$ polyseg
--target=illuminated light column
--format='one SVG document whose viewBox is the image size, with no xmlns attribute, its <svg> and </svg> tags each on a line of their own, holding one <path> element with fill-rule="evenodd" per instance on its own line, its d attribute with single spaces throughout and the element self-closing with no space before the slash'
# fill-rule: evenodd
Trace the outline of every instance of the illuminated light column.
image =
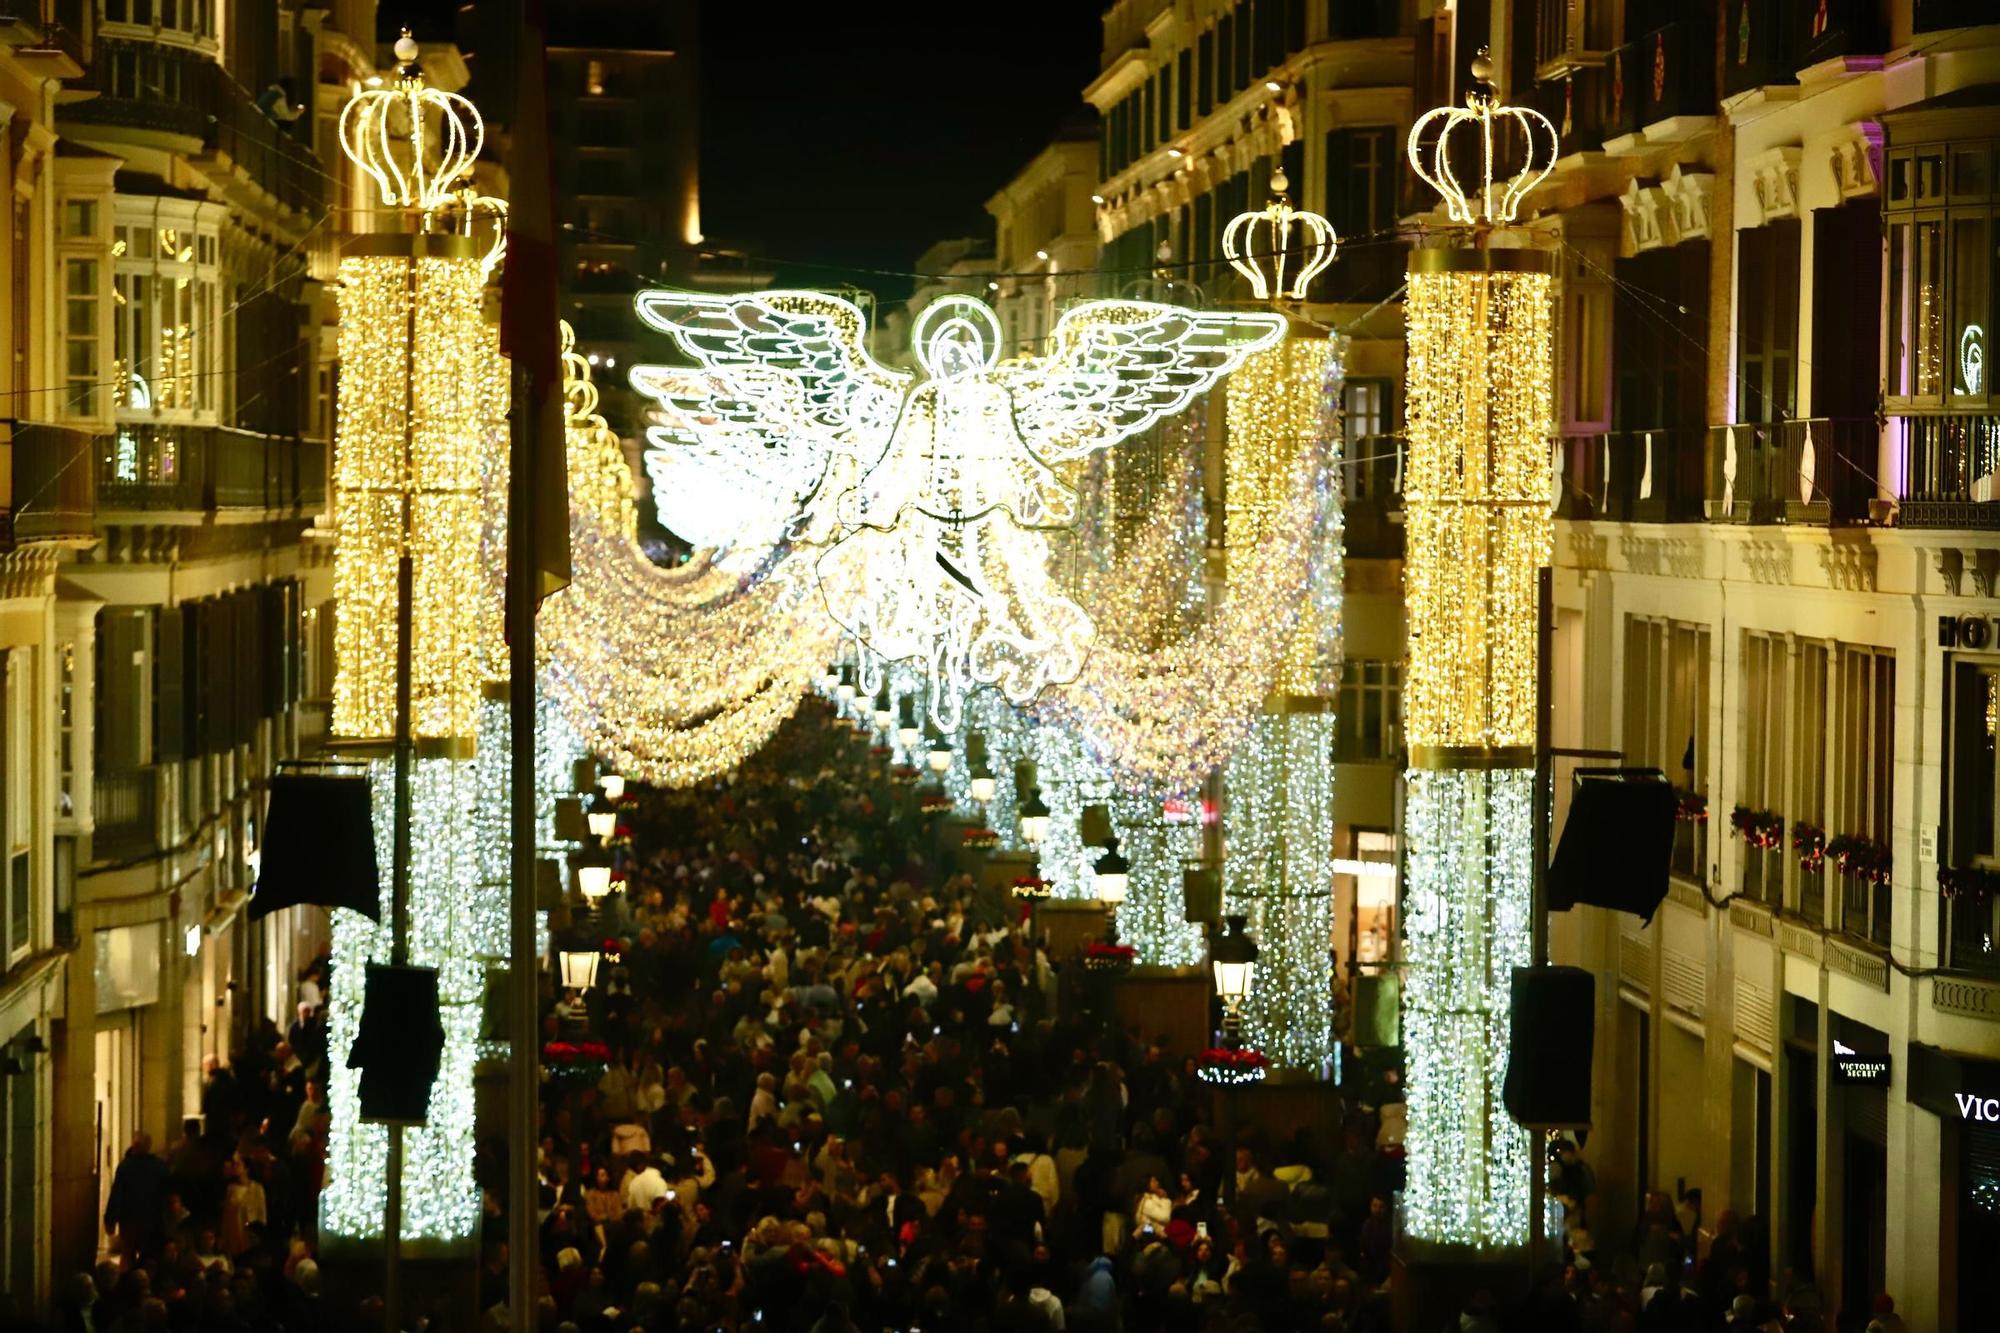
<svg viewBox="0 0 2000 1333">
<path fill-rule="evenodd" d="M 337 744 L 370 761 L 378 847 L 398 844 L 397 764 L 384 756 L 401 730 L 396 690 L 401 628 L 399 564 L 410 560 L 407 848 L 402 939 L 396 939 L 395 883 L 385 874 L 380 923 L 337 909 L 331 922 L 335 963 L 329 1009 L 328 1099 L 332 1117 L 320 1224 L 330 1240 L 380 1239 L 387 1230 L 392 1129 L 360 1118 L 357 1072 L 346 1061 L 359 1025 L 367 963 L 397 961 L 437 969 L 445 1042 L 424 1125 L 401 1130 L 401 1241 L 452 1245 L 474 1236 L 480 1195 L 473 1177 L 473 1071 L 484 987 L 482 928 L 478 807 L 486 778 L 475 761 L 483 685 L 499 659 L 500 603 L 479 562 L 506 407 L 496 334 L 483 318 L 486 248 L 444 224 L 470 201 L 456 190 L 484 141 L 478 114 L 464 99 L 428 87 L 408 62 L 392 87 L 359 92 L 342 115 L 342 148 L 377 187 L 380 231 L 346 240 L 339 275 L 341 377 L 334 462 L 336 632 L 333 732 Z M 404 38 L 397 56 L 413 62 L 416 45 Z"/>
<path fill-rule="evenodd" d="M 1403 1025 L 1409 1114 L 1403 1232 L 1415 1245 L 1475 1256 L 1527 1244 L 1532 1139 L 1500 1105 L 1508 1053 L 1511 970 L 1531 962 L 1539 570 L 1549 559 L 1552 531 L 1548 441 L 1552 431 L 1552 264 L 1543 251 L 1492 248 L 1493 230 L 1513 222 L 1519 200 L 1553 161 L 1555 130 L 1533 112 L 1497 106 L 1475 91 L 1464 108 L 1439 109 L 1418 120 L 1409 140 L 1412 164 L 1442 195 L 1452 221 L 1469 228 L 1469 247 L 1413 251 L 1406 304 L 1408 461 L 1405 485 L 1407 663 L 1405 689 L 1407 771 Z M 1465 191 L 1446 160 L 1445 138 L 1463 125 L 1483 166 L 1476 194 Z M 1528 168 L 1510 179 L 1494 177 L 1495 136 L 1526 134 Z"/>
<path fill-rule="evenodd" d="M 1257 981 L 1241 1007 L 1242 1039 L 1280 1067 L 1323 1077 L 1334 1054 L 1331 991 L 1334 704 L 1340 677 L 1343 537 L 1339 487 L 1345 340 L 1310 322 L 1294 320 L 1283 341 L 1248 358 L 1227 383 L 1226 512 L 1224 533 L 1232 567 L 1268 541 L 1288 506 L 1298 503 L 1294 476 L 1302 466 L 1316 470 L 1305 605 L 1269 698 L 1225 769 L 1225 912 L 1244 915 L 1261 948 Z M 1262 299 L 1303 300 L 1313 277 L 1333 259 L 1338 240 L 1323 217 L 1293 210 L 1283 195 L 1289 184 L 1280 172 L 1271 181 L 1277 196 L 1261 212 L 1241 214 L 1224 232 L 1224 253 Z"/>
</svg>

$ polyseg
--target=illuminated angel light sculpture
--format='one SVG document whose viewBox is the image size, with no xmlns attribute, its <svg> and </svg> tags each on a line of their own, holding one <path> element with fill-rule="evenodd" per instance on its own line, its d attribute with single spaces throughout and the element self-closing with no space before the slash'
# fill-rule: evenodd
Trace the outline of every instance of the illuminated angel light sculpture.
<svg viewBox="0 0 2000 1333">
<path fill-rule="evenodd" d="M 1202 312 L 1149 302 L 1114 300 L 1083 302 L 1058 320 L 1045 358 L 1002 362 L 1000 324 L 988 305 L 967 296 L 943 296 L 920 313 L 911 336 L 920 376 L 878 365 L 865 351 L 866 317 L 852 304 L 818 292 L 782 292 L 726 297 L 648 290 L 635 301 L 644 322 L 671 335 L 700 368 L 635 367 L 631 383 L 657 400 L 666 423 L 651 436 L 656 449 L 680 448 L 701 467 L 731 470 L 745 484 L 740 518 L 767 517 L 785 493 L 796 503 L 787 533 L 794 544 L 821 546 L 816 573 L 831 616 L 878 658 L 919 664 L 932 719 L 945 731 L 956 728 L 967 690 L 989 683 L 1016 703 L 1078 675 L 1094 630 L 1087 615 L 1055 586 L 1046 535 L 1076 522 L 1076 498 L 1057 470 L 1179 411 L 1252 352 L 1275 342 L 1286 326 L 1278 314 Z"/>
</svg>

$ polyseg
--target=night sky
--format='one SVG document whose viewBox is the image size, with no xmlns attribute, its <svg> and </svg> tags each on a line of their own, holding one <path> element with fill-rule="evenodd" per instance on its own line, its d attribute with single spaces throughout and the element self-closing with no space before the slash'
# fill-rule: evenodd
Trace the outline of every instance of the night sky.
<svg viewBox="0 0 2000 1333">
<path fill-rule="evenodd" d="M 852 0 L 834 4 L 785 0 L 630 0 L 633 5 L 700 2 L 702 8 L 703 152 L 701 171 L 703 229 L 710 242 L 775 262 L 781 283 L 866 286 L 888 301 L 906 296 L 912 280 L 865 270 L 909 271 L 919 253 L 940 238 L 992 232 L 982 204 L 1047 143 L 1064 120 L 1087 110 L 1080 93 L 1099 68 L 1104 0 L 1018 0 L 976 5 L 957 0 Z M 378 16 L 385 41 L 406 21 L 427 39 L 465 35 L 459 0 L 382 0 Z M 495 0 L 480 0 L 474 24 L 509 12 Z"/>
<path fill-rule="evenodd" d="M 851 271 L 854 267 L 909 270 L 920 251 L 941 238 L 991 232 L 982 204 L 1049 141 L 1060 124 L 1084 106 L 1080 92 L 1098 70 L 1103 5 L 1096 0 L 1010 0 L 1003 4 L 954 4 L 945 0 L 873 0 L 844 4 L 761 4 L 751 0 L 712 0 L 704 5 L 703 226 L 710 239 L 778 260 L 781 281 L 822 285 L 847 281 L 893 300 L 908 294 L 910 279 Z"/>
</svg>

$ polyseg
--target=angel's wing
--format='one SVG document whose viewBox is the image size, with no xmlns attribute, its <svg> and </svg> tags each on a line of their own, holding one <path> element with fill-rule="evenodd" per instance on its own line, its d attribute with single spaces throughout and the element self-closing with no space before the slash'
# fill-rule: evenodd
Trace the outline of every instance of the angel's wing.
<svg viewBox="0 0 2000 1333">
<path fill-rule="evenodd" d="M 784 475 L 798 499 L 811 491 L 824 473 L 830 441 L 810 416 L 801 385 L 791 375 L 761 367 L 747 367 L 727 375 L 694 368 L 638 365 L 627 376 L 634 389 L 656 400 L 655 425 L 647 433 L 654 448 L 697 445 L 718 459 L 737 459 L 743 471 L 768 478 Z"/>
<path fill-rule="evenodd" d="M 995 370 L 1014 393 L 1017 422 L 1031 449 L 1049 461 L 1077 458 L 1119 441 L 1180 410 L 1251 353 L 1274 343 L 1286 330 L 1285 317 L 1276 313 L 1197 311 L 1159 303 L 1101 299 L 1074 306 L 1059 319 L 1052 333 L 1053 350 L 1042 359 Z"/>
<path fill-rule="evenodd" d="M 898 418 L 910 375 L 877 364 L 865 351 L 866 317 L 858 307 L 838 297 L 800 290 L 727 296 L 649 289 L 635 297 L 636 312 L 647 325 L 672 335 L 683 351 L 706 369 L 726 379 L 739 380 L 749 397 L 768 392 L 774 376 L 797 386 L 797 405 L 789 429 L 809 429 L 827 448 L 867 458 L 879 454 Z"/>
</svg>

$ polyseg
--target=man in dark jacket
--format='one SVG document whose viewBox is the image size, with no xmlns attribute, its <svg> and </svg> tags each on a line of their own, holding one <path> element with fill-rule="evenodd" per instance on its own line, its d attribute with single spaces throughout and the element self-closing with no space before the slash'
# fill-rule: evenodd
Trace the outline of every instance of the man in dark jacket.
<svg viewBox="0 0 2000 1333">
<path fill-rule="evenodd" d="M 119 1252 L 133 1265 L 150 1255 L 156 1239 L 165 1199 L 168 1165 L 153 1153 L 150 1136 L 142 1131 L 137 1133 L 115 1173 L 104 1216 L 106 1230 L 114 1235 Z"/>
</svg>

